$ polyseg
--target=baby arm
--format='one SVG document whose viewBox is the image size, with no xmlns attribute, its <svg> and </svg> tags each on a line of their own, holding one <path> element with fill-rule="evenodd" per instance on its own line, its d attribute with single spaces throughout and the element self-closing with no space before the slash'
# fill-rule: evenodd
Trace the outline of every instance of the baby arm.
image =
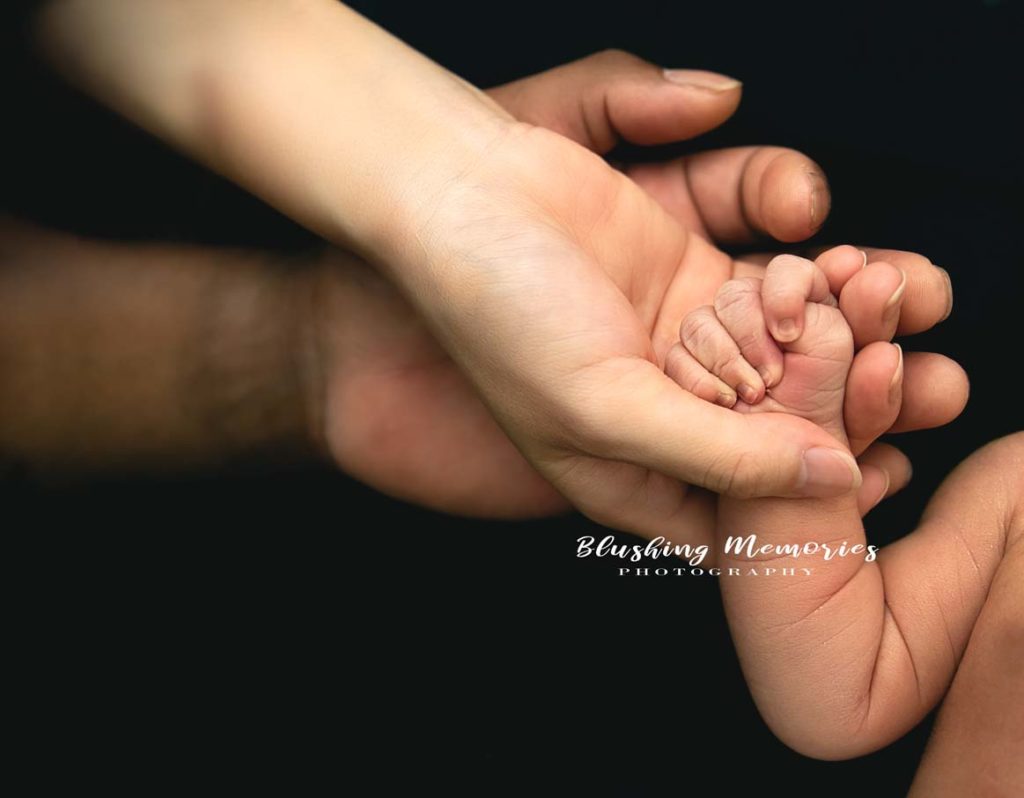
<svg viewBox="0 0 1024 798">
<path fill-rule="evenodd" d="M 722 578 L 723 599 L 746 678 L 766 722 L 785 743 L 807 755 L 830 759 L 858 756 L 888 744 L 914 726 L 939 702 L 950 683 L 1003 558 L 1015 547 L 1019 558 L 1024 534 L 1024 433 L 1015 434 L 979 451 L 955 470 L 932 499 L 916 531 L 880 551 L 874 563 L 862 556 L 784 558 L 776 566 L 797 567 L 797 577 Z M 757 533 L 759 544 L 823 542 L 831 546 L 865 544 L 864 530 L 852 499 L 822 500 L 764 499 L 720 502 L 719 545 L 730 535 Z M 721 567 L 752 564 L 727 553 Z M 803 576 L 799 566 L 812 568 L 811 576 Z"/>
<path fill-rule="evenodd" d="M 826 560 L 820 552 L 794 558 L 770 549 L 756 555 L 725 549 L 728 539 L 756 534 L 758 547 L 824 545 L 831 548 L 867 546 L 854 495 L 832 499 L 720 499 L 718 519 L 718 548 L 723 574 L 730 566 L 749 573 L 753 565 L 761 575 L 722 576 L 723 601 L 742 665 L 755 700 L 769 726 L 787 744 L 807 755 L 831 759 L 860 755 L 885 745 L 912 727 L 939 701 L 951 680 L 999 565 L 1011 542 L 1020 540 L 1024 500 L 1024 436 L 1017 434 L 979 452 L 954 472 L 931 502 L 918 530 L 873 557 L 864 549 Z M 841 409 L 854 346 L 848 327 L 819 269 L 813 263 L 788 256 L 774 260 L 758 290 L 762 301 L 753 321 L 771 331 L 784 361 L 783 376 L 757 405 L 736 404 L 740 412 L 793 412 L 816 422 L 847 444 Z M 776 306 L 791 304 L 796 293 L 804 300 L 804 324 L 794 340 L 779 343 Z M 781 577 L 781 568 L 795 569 L 796 575 Z M 762 575 L 771 566 L 777 575 Z"/>
</svg>

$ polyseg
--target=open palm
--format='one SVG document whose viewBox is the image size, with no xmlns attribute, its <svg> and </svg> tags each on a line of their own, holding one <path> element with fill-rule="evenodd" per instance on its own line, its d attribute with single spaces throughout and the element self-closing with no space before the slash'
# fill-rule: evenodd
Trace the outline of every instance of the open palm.
<svg viewBox="0 0 1024 798">
<path fill-rule="evenodd" d="M 710 244 L 706 237 L 744 238 L 761 231 L 792 241 L 812 233 L 828 205 L 813 163 L 793 152 L 769 148 L 710 152 L 662 166 L 637 167 L 628 178 L 564 136 L 533 126 L 520 126 L 475 175 L 442 203 L 424 235 L 458 229 L 443 242 L 460 262 L 471 266 L 447 312 L 434 310 L 429 333 L 409 307 L 373 273 L 341 253 L 330 254 L 323 328 L 337 343 L 328 347 L 328 438 L 340 463 L 384 490 L 447 509 L 488 514 L 529 514 L 549 512 L 564 503 L 509 442 L 510 435 L 531 463 L 586 513 L 620 528 L 675 535 L 702 514 L 700 494 L 685 491 L 687 481 L 727 490 L 733 464 L 695 474 L 678 457 L 680 445 L 740 451 L 755 437 L 818 442 L 819 431 L 800 420 L 769 415 L 743 421 L 699 402 L 666 378 L 661 367 L 688 310 L 711 302 L 718 287 L 735 274 L 756 272 L 757 266 L 737 262 Z M 712 127 L 730 114 L 739 98 L 708 91 L 679 110 L 679 97 L 669 97 L 658 116 L 647 104 L 631 117 L 626 110 L 639 82 L 650 81 L 649 66 L 617 55 L 600 63 L 603 104 L 624 86 L 617 124 L 645 144 Z M 547 98 L 581 86 L 580 64 L 496 92 L 516 114 L 545 123 L 588 144 L 606 148 L 612 141 L 593 120 L 547 120 Z M 924 297 L 909 323 L 920 329 L 941 318 L 946 298 Z M 493 367 L 494 341 L 515 342 L 504 367 Z M 515 175 L 511 202 L 494 203 L 495 185 Z M 457 352 L 461 373 L 433 341 L 436 333 Z M 461 327 L 469 317 L 494 335 L 474 335 Z M 926 266 L 917 263 L 910 276 L 927 282 Z M 462 372 L 474 374 L 474 387 L 463 379 Z M 645 407 L 642 419 L 629 407 Z"/>
</svg>

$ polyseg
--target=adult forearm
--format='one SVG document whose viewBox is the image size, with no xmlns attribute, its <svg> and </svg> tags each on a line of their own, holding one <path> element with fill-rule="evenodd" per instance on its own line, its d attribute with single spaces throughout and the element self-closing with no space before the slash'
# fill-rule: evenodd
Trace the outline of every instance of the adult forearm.
<svg viewBox="0 0 1024 798">
<path fill-rule="evenodd" d="M 40 15 L 37 28 L 42 50 L 70 80 L 140 125 L 257 194 L 303 224 L 335 241 L 354 245 L 366 253 L 401 265 L 437 193 L 500 136 L 509 117 L 483 94 L 334 0 L 53 0 Z"/>
<path fill-rule="evenodd" d="M 27 465 L 31 470 L 85 472 L 106 469 L 179 469 L 265 459 L 277 461 L 312 457 L 319 447 L 313 342 L 307 334 L 311 294 L 301 268 L 262 254 L 182 246 L 97 243 L 4 224 L 0 265 L 0 441 L 0 460 Z"/>
</svg>

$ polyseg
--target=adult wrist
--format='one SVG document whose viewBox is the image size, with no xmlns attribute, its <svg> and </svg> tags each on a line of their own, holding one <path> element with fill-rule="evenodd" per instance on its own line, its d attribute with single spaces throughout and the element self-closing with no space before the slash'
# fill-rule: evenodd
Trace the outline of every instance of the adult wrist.
<svg viewBox="0 0 1024 798">
<path fill-rule="evenodd" d="M 312 457 L 327 458 L 323 439 L 321 370 L 313 320 L 315 309 L 315 264 L 302 259 L 249 255 L 245 271 L 224 269 L 221 276 L 210 276 L 208 308 L 197 316 L 194 332 L 194 369 L 189 376 L 194 385 L 193 401 L 183 408 L 210 437 L 209 451 L 220 452 L 227 462 L 304 462 Z"/>
<path fill-rule="evenodd" d="M 322 450 L 316 416 L 312 343 L 308 335 L 311 295 L 308 263 L 265 253 L 175 245 L 125 244 L 91 241 L 8 222 L 1 231 L 9 244 L 0 267 L 0 299 L 7 311 L 0 319 L 0 359 L 6 364 L 0 377 L 0 460 L 15 461 L 40 474 L 159 471 L 240 464 L 306 461 Z"/>
<path fill-rule="evenodd" d="M 485 154 L 512 122 L 512 118 L 484 94 L 335 0 L 254 3 L 240 0 L 209 3 L 202 0 L 142 0 L 128 5 L 114 0 L 71 0 L 50 5 L 38 26 L 43 51 L 67 78 L 154 134 L 231 179 L 328 240 L 400 269 L 415 262 L 416 236 L 438 195 Z"/>
</svg>

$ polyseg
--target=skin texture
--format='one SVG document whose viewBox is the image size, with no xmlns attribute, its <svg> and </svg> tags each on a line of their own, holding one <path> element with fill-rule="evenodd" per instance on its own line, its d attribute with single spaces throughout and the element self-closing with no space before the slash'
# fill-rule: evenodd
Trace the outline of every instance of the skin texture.
<svg viewBox="0 0 1024 798">
<path fill-rule="evenodd" d="M 306 380 L 318 370 L 309 359 L 314 350 L 303 319 L 310 315 L 310 298 L 305 286 L 295 279 L 297 265 L 264 253 L 180 245 L 114 243 L 85 239 L 0 219 L 0 413 L 0 461 L 16 463 L 38 475 L 89 476 L 104 472 L 184 471 L 244 464 L 303 462 L 317 456 L 317 430 L 307 402 L 314 395 Z"/>
<path fill-rule="evenodd" d="M 795 560 L 770 550 L 751 557 L 725 550 L 728 536 L 756 533 L 759 544 L 846 543 L 850 546 L 866 543 L 856 497 L 789 499 L 719 499 L 718 542 L 721 568 L 812 567 L 812 575 L 721 578 L 724 604 L 745 675 L 765 721 L 786 744 L 807 755 L 831 760 L 861 755 L 885 745 L 905 733 L 941 700 L 976 628 L 975 654 L 966 662 L 968 685 L 991 648 L 993 673 L 1001 675 L 1006 649 L 1018 651 L 1021 598 L 1019 552 L 1024 514 L 1024 435 L 1016 434 L 984 448 L 954 472 L 932 499 L 918 528 L 867 562 L 864 552 L 828 560 L 809 554 Z M 845 445 L 849 443 L 843 416 L 848 382 L 853 380 L 854 334 L 828 289 L 827 274 L 813 262 L 785 256 L 772 260 L 759 289 L 764 318 L 778 318 L 781 309 L 792 311 L 792 297 L 804 295 L 803 332 L 790 342 L 777 342 L 784 359 L 784 374 L 763 400 L 753 405 L 737 403 L 736 410 L 749 414 L 790 413 L 814 422 Z M 1006 784 L 1020 772 L 998 755 L 999 748 L 986 761 L 992 781 Z M 741 328 L 734 319 L 718 314 L 718 332 L 738 337 Z M 1009 727 L 992 733 L 1004 747 L 1018 732 Z M 1006 624 L 1011 638 L 996 645 L 995 628 Z M 720 377 L 725 359 L 705 356 Z"/>
<path fill-rule="evenodd" d="M 944 700 L 929 746 L 908 798 L 954 798 L 965 795 L 1015 796 L 1024 793 L 1024 762 L 1019 754 L 1024 748 L 1024 685 L 1020 664 L 1024 659 L 1024 590 L 1024 536 L 1021 532 L 1022 504 L 1018 499 L 1015 519 L 1011 513 L 1006 551 L 996 573 L 952 685 Z M 1020 435 L 991 444 L 966 462 L 957 472 L 964 491 L 977 487 L 989 494 L 993 471 L 997 474 L 1015 466 L 1020 469 Z M 997 529 L 1003 518 L 978 504 L 971 520 L 994 521 Z"/>
<path fill-rule="evenodd" d="M 809 235 L 824 217 L 827 193 L 819 171 L 803 157 L 781 151 L 732 151 L 676 164 L 674 169 L 623 174 L 568 137 L 526 121 L 334 2 L 247 3 L 139 2 L 126 9 L 108 0 L 67 0 L 52 5 L 41 21 L 41 37 L 54 62 L 79 84 L 133 120 L 229 177 L 333 242 L 350 245 L 391 278 L 471 384 L 520 454 L 573 505 L 602 523 L 647 534 L 676 532 L 707 507 L 704 495 L 690 484 L 739 495 L 841 493 L 861 483 L 861 474 L 835 441 L 814 425 L 790 416 L 744 416 L 706 405 L 665 376 L 665 361 L 684 315 L 709 301 L 738 265 L 708 241 L 710 235 L 731 239 L 749 234 L 738 218 L 790 242 Z M 584 122 L 599 150 L 609 137 L 601 118 L 639 144 L 674 140 L 724 120 L 738 102 L 738 88 L 725 82 L 709 90 L 705 72 L 669 78 L 648 65 L 631 73 L 632 86 L 599 113 L 599 90 L 580 100 Z M 949 310 L 949 284 L 926 260 L 916 276 L 929 299 L 917 308 L 919 324 L 930 327 Z M 814 446 L 832 450 L 832 458 L 804 459 Z M 956 368 L 941 367 L 954 382 L 963 383 Z M 522 87 L 503 90 L 514 99 Z"/>
</svg>

